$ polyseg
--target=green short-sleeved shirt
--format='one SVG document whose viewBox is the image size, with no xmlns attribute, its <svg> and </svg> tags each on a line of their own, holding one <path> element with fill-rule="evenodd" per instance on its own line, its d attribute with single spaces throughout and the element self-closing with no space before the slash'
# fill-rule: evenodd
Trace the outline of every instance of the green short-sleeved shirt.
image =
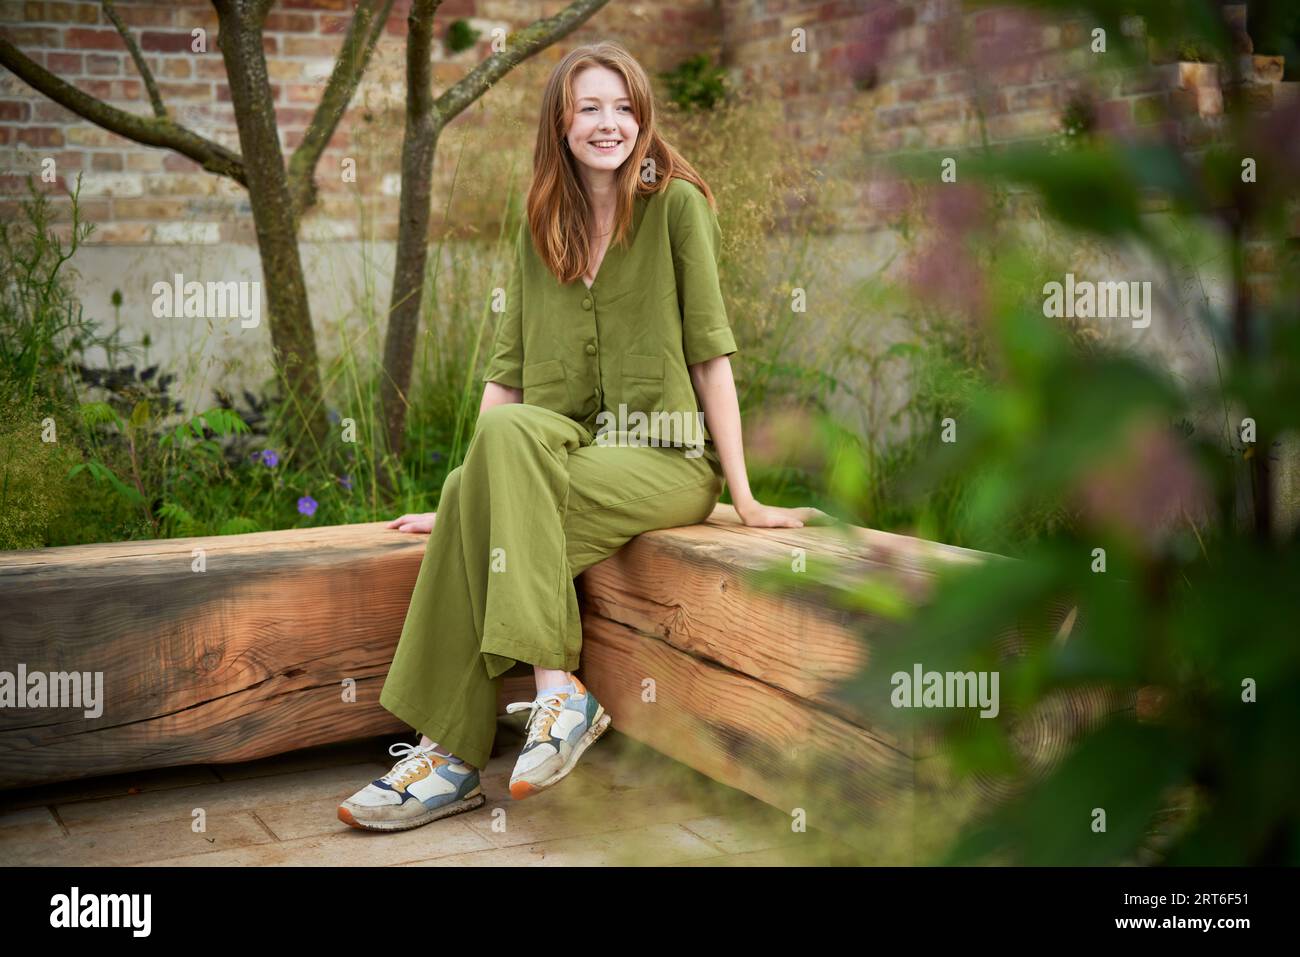
<svg viewBox="0 0 1300 957">
<path fill-rule="evenodd" d="M 636 199 L 626 247 L 610 243 L 591 289 L 580 279 L 562 286 L 537 255 L 526 223 L 522 224 L 516 238 L 514 269 L 507 284 L 505 310 L 499 315 L 491 357 L 482 378 L 523 390 L 523 402 L 549 408 L 573 419 L 596 433 L 602 430 L 632 431 L 646 437 L 648 444 L 689 445 L 713 442 L 703 422 L 687 366 L 737 351 L 720 290 L 717 267 L 721 236 L 716 216 L 703 193 L 691 182 L 674 177 L 662 191 Z"/>
</svg>

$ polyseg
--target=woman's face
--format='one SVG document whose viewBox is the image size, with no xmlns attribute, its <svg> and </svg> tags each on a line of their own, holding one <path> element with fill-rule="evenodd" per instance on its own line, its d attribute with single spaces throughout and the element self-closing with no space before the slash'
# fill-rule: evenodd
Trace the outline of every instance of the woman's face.
<svg viewBox="0 0 1300 957">
<path fill-rule="evenodd" d="M 639 126 L 635 118 L 625 82 L 619 73 L 603 66 L 593 65 L 582 70 L 573 77 L 574 111 L 566 137 L 570 151 L 579 162 L 592 170 L 613 172 L 630 156 L 638 134 Z"/>
</svg>

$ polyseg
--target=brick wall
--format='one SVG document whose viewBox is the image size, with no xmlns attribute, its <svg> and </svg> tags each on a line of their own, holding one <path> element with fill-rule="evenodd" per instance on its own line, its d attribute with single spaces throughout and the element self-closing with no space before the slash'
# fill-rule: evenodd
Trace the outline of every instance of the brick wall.
<svg viewBox="0 0 1300 957">
<path fill-rule="evenodd" d="M 252 223 L 244 190 L 170 151 L 140 146 L 89 123 L 43 97 L 7 71 L 0 69 L 0 215 L 12 216 L 14 196 L 24 193 L 26 171 L 39 171 L 41 159 L 53 158 L 60 188 L 71 187 L 81 172 L 85 215 L 99 227 L 91 242 L 111 244 L 186 244 L 253 243 Z M 318 167 L 319 202 L 303 223 L 306 240 L 355 239 L 363 228 L 376 240 L 394 239 L 403 116 L 405 35 L 409 0 L 397 0 L 364 80 Z M 519 68 L 452 125 L 486 128 L 475 148 L 528 160 L 542 84 L 552 64 L 576 44 L 605 38 L 623 41 L 651 71 L 666 70 L 717 40 L 717 9 L 709 0 L 683 0 L 669 6 L 615 1 L 572 35 Z M 118 1 L 115 7 L 138 41 L 170 114 L 180 123 L 234 150 L 239 148 L 223 61 L 216 43 L 217 17 L 208 0 Z M 3 0 L 0 4 L 0 31 L 27 55 L 71 84 L 117 107 L 147 114 L 151 111 L 144 86 L 118 32 L 97 3 L 74 0 Z M 351 18 L 350 0 L 279 0 L 267 16 L 265 46 L 283 147 L 288 154 L 301 141 Z M 440 41 L 452 21 L 463 17 L 483 33 L 476 47 L 454 54 L 435 43 L 434 86 L 439 93 L 488 55 L 492 28 L 512 30 L 564 8 L 565 3 L 499 0 L 444 0 L 434 30 Z M 444 147 L 436 171 L 439 185 L 449 184 L 455 159 Z M 344 158 L 356 161 L 356 184 L 345 182 L 341 172 Z M 206 52 L 192 52 L 192 30 L 206 30 Z"/>
<path fill-rule="evenodd" d="M 781 99 L 790 135 L 783 148 L 804 150 L 856 191 L 857 201 L 846 205 L 843 226 L 850 230 L 887 225 L 890 206 L 873 193 L 863 160 L 907 149 L 970 146 L 986 136 L 993 143 L 1054 134 L 1071 96 L 1086 91 L 1103 129 L 1122 130 L 1156 122 L 1170 103 L 1183 114 L 1188 145 L 1208 141 L 1223 105 L 1202 71 L 1168 61 L 1143 71 L 1112 70 L 1090 80 L 1084 72 L 1097 63 L 1086 24 L 998 8 L 968 8 L 958 0 L 686 0 L 662 3 L 614 1 L 578 32 L 515 71 L 452 125 L 485 132 L 470 143 L 478 173 L 493 172 L 492 162 L 527 171 L 541 85 L 551 65 L 576 43 L 611 37 L 625 43 L 654 74 L 699 51 L 720 55 L 738 84 Z M 252 224 L 243 190 L 173 153 L 134 145 L 79 118 L 35 93 L 7 71 L 0 71 L 0 213 L 9 213 L 25 172 L 47 157 L 55 159 L 61 186 L 82 172 L 86 217 L 100 225 L 96 241 L 111 244 L 183 244 L 252 243 Z M 362 85 L 317 170 L 321 198 L 304 223 L 305 240 L 394 237 L 401 135 L 407 0 L 398 0 Z M 176 120 L 232 148 L 239 148 L 212 9 L 207 0 L 175 0 L 167 3 L 119 1 L 116 8 L 137 39 Z M 0 0 L 0 30 L 32 58 L 83 90 L 124 109 L 148 112 L 146 93 L 119 36 L 96 2 L 84 0 Z M 284 148 L 292 151 L 303 135 L 351 14 L 350 0 L 280 0 L 267 18 L 266 50 Z M 484 32 L 478 46 L 454 55 L 435 44 L 435 90 L 442 90 L 487 54 L 491 28 L 513 29 L 565 6 L 558 0 L 446 0 L 439 13 L 437 36 L 460 17 Z M 1280 58 L 1252 55 L 1241 7 L 1239 45 L 1255 102 L 1265 108 L 1297 84 L 1282 84 Z M 443 142 L 435 174 L 440 188 L 466 172 Z M 473 187 L 452 221 L 490 219 L 493 210 L 472 208 Z M 191 53 L 191 30 L 207 30 L 207 53 Z M 347 183 L 339 173 L 345 157 L 356 162 L 357 183 Z M 805 52 L 791 49 L 801 29 Z M 435 229 L 443 209 L 435 202 Z"/>
<path fill-rule="evenodd" d="M 864 160 L 908 150 L 970 147 L 986 141 L 996 144 L 1059 134 L 1063 112 L 1074 96 L 1084 94 L 1094 106 L 1099 129 L 1124 132 L 1159 122 L 1169 108 L 1181 118 L 1180 132 L 1190 149 L 1208 142 L 1223 110 L 1217 83 L 1206 79 L 1203 65 L 1181 64 L 1155 50 L 1149 70 L 1095 69 L 1119 57 L 1091 51 L 1090 25 L 1081 20 L 1049 18 L 1018 9 L 982 7 L 953 0 L 835 0 L 829 3 L 792 0 L 722 0 L 723 56 L 741 83 L 769 83 L 782 97 L 793 144 L 819 141 L 828 130 L 839 135 L 834 142 L 813 147 L 835 173 L 858 184 L 860 202 L 851 205 L 846 228 L 881 226 L 890 209 L 870 192 L 870 178 L 864 175 Z M 1261 110 L 1296 95 L 1296 83 L 1282 83 L 1281 57 L 1253 55 L 1243 4 L 1231 10 L 1249 100 Z M 792 51 L 796 29 L 803 29 L 806 53 Z"/>
</svg>

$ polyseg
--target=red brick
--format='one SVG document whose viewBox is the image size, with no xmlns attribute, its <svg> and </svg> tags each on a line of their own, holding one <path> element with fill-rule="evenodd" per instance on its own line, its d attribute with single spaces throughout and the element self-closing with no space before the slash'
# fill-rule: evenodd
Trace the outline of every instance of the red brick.
<svg viewBox="0 0 1300 957">
<path fill-rule="evenodd" d="M 289 103 L 317 103 L 321 94 L 321 87 L 316 84 L 285 84 L 283 88 Z"/>
<path fill-rule="evenodd" d="M 126 159 L 127 170 L 132 171 L 155 172 L 162 169 L 163 152 L 155 150 L 150 150 L 146 152 L 132 152 L 127 154 Z"/>
<path fill-rule="evenodd" d="M 48 2 L 43 4 L 44 8 L 43 20 L 65 23 L 72 23 L 95 24 L 99 22 L 97 4 L 79 3 Z"/>
<path fill-rule="evenodd" d="M 314 15 L 307 13 L 292 13 L 272 12 L 267 15 L 264 25 L 264 30 L 268 32 L 313 32 L 316 28 L 316 19 Z"/>
<path fill-rule="evenodd" d="M 26 174 L 20 175 L 16 173 L 0 174 L 0 195 L 7 196 L 24 196 L 27 192 L 28 178 Z M 0 208 L 8 208 L 11 203 L 0 204 Z M 6 214 L 6 219 L 16 220 L 18 216 L 11 217 Z M 40 181 L 36 178 L 35 182 Z"/>
<path fill-rule="evenodd" d="M 171 152 L 166 152 L 163 157 L 163 165 L 164 169 L 171 171 L 190 173 L 203 171 L 202 167 L 197 163 L 179 154 Z"/>
<path fill-rule="evenodd" d="M 912 125 L 916 122 L 916 107 L 909 106 L 896 109 L 878 111 L 876 119 L 878 128 L 885 130 Z"/>
<path fill-rule="evenodd" d="M 64 79 L 81 75 L 83 68 L 83 55 L 79 53 L 68 53 L 56 51 L 50 51 L 47 58 L 46 67 L 52 72 Z"/>
<path fill-rule="evenodd" d="M 1100 105 L 1097 110 L 1098 125 L 1101 130 L 1109 132 L 1126 130 L 1132 127 L 1133 120 L 1131 100 L 1120 99 L 1105 102 Z"/>
<path fill-rule="evenodd" d="M 95 53 L 87 55 L 86 60 L 87 74 L 95 76 L 117 76 L 121 75 L 123 63 L 123 56 Z"/>
<path fill-rule="evenodd" d="M 160 94 L 165 102 L 191 100 L 196 99 L 202 101 L 210 100 L 212 95 L 212 87 L 210 83 L 200 82 L 183 83 L 160 81 L 158 85 Z"/>
<path fill-rule="evenodd" d="M 195 77 L 202 79 L 214 79 L 225 80 L 227 75 L 224 63 L 219 54 L 215 56 L 211 54 L 194 59 Z"/>
<path fill-rule="evenodd" d="M 143 50 L 149 51 L 173 53 L 190 52 L 193 38 L 190 32 L 145 31 L 140 35 L 139 44 Z"/>
<path fill-rule="evenodd" d="M 966 71 L 956 71 L 944 74 L 941 78 L 941 91 L 946 94 L 967 92 L 973 85 L 973 77 Z"/>
<path fill-rule="evenodd" d="M 385 26 L 385 32 L 391 36 L 400 37 L 406 36 L 408 31 L 408 20 L 405 13 L 394 13 L 390 17 Z"/>
<path fill-rule="evenodd" d="M 344 11 L 350 9 L 349 0 L 285 0 L 283 5 L 287 8 L 292 8 L 316 10 L 323 10 Z M 448 5 L 444 4 L 439 13 L 440 17 Z"/>
<path fill-rule="evenodd" d="M 1053 108 L 1059 105 L 1059 97 L 1060 87 L 1055 84 L 1043 84 L 1035 86 L 1015 88 L 1009 91 L 1008 108 L 1013 111 L 1043 109 Z"/>
<path fill-rule="evenodd" d="M 230 90 L 229 84 L 224 82 L 220 82 L 216 84 L 216 99 L 221 102 L 233 102 Z M 279 100 L 281 86 L 277 83 L 270 84 L 271 96 L 273 100 Z"/>
<path fill-rule="evenodd" d="M 150 220 L 172 220 L 184 216 L 187 211 L 185 201 L 176 199 L 160 199 L 153 197 L 126 197 L 113 199 L 113 208 L 114 218 L 121 219 Z"/>
<path fill-rule="evenodd" d="M 24 101 L 5 100 L 0 102 L 0 122 L 24 122 L 29 119 L 31 110 L 30 104 Z"/>
<path fill-rule="evenodd" d="M 927 101 L 918 105 L 918 122 L 925 124 L 945 122 L 959 119 L 962 114 L 962 101 L 955 98 L 947 98 L 947 99 Z"/>
<path fill-rule="evenodd" d="M 278 107 L 275 112 L 278 125 L 282 127 L 306 127 L 310 122 L 314 114 L 314 110 L 302 108 L 286 107 Z"/>
<path fill-rule="evenodd" d="M 170 26 L 176 22 L 176 11 L 173 5 L 169 3 L 154 3 L 143 5 L 116 5 L 115 9 L 123 22 L 129 26 Z"/>
<path fill-rule="evenodd" d="M 92 157 L 92 169 L 98 171 L 121 171 L 123 168 L 123 159 L 120 154 L 112 153 L 95 153 Z"/>
<path fill-rule="evenodd" d="M 285 56 L 327 57 L 333 58 L 337 53 L 341 45 L 338 39 L 325 39 L 318 37 L 300 37 L 291 35 L 284 37 L 283 49 Z"/>
<path fill-rule="evenodd" d="M 84 168 L 85 160 L 89 153 L 79 152 L 62 152 L 53 154 L 56 161 L 56 168 L 62 170 L 76 171 Z"/>
<path fill-rule="evenodd" d="M 134 244 L 138 245 L 149 244 L 152 228 L 152 223 L 108 223 L 98 226 L 88 241 L 92 243 L 105 244 Z"/>
<path fill-rule="evenodd" d="M 37 147 L 55 147 L 62 146 L 64 142 L 62 130 L 54 127 L 43 127 L 27 126 L 15 130 L 15 142 Z"/>
<path fill-rule="evenodd" d="M 79 118 L 69 110 L 51 101 L 42 99 L 37 101 L 32 104 L 31 122 L 38 124 L 63 124 L 70 125 L 80 122 Z"/>
<path fill-rule="evenodd" d="M 64 46 L 78 49 L 123 50 L 121 37 L 114 29 L 93 29 L 76 27 L 65 30 Z"/>
<path fill-rule="evenodd" d="M 898 98 L 900 102 L 913 102 L 931 98 L 936 92 L 936 80 L 932 77 L 926 77 L 921 79 L 909 81 L 898 86 Z"/>
<path fill-rule="evenodd" d="M 298 61 L 283 59 L 274 59 L 267 62 L 267 71 L 270 79 L 281 81 L 295 81 L 303 79 L 304 64 Z"/>
<path fill-rule="evenodd" d="M 161 60 L 161 68 L 157 74 L 171 79 L 187 79 L 191 77 L 192 67 L 190 60 L 178 57 L 168 57 Z"/>
</svg>

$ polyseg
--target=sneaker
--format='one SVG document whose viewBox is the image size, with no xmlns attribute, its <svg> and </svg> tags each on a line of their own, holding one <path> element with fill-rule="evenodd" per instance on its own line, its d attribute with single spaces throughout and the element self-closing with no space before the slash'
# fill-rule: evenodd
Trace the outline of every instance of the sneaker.
<svg viewBox="0 0 1300 957">
<path fill-rule="evenodd" d="M 609 727 L 611 718 L 576 676 L 571 678 L 572 691 L 551 692 L 530 702 L 518 702 L 507 705 L 507 713 L 530 709 L 525 742 L 511 776 L 509 788 L 512 797 L 516 799 L 526 798 L 554 784 L 567 775 L 587 748 Z"/>
<path fill-rule="evenodd" d="M 432 745 L 423 747 L 400 742 L 390 747 L 390 754 L 401 758 L 390 772 L 372 782 L 339 805 L 338 818 L 354 828 L 379 831 L 395 831 L 417 827 L 443 817 L 474 809 L 484 804 L 486 799 L 479 785 L 479 771 L 462 763 L 454 762 L 435 751 Z"/>
</svg>

